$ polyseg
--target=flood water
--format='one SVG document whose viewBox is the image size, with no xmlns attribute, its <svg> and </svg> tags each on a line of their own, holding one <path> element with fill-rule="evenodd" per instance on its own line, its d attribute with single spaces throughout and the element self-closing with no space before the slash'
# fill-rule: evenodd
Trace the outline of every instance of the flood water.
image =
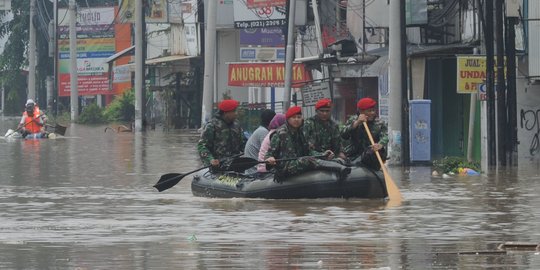
<svg viewBox="0 0 540 270">
<path fill-rule="evenodd" d="M 191 193 L 189 175 L 171 189 L 159 193 L 152 186 L 165 173 L 190 171 L 201 166 L 195 151 L 197 135 L 190 131 L 128 133 L 104 132 L 105 126 L 93 127 L 71 124 L 65 137 L 54 140 L 0 140 L 0 269 L 540 269 L 540 255 L 538 250 L 500 249 L 498 245 L 509 242 L 540 243 L 540 170 L 536 165 L 480 176 L 442 178 L 432 177 L 430 167 L 390 168 L 390 172 L 403 195 L 404 201 L 401 206 L 388 208 L 383 201 L 331 199 L 299 200 L 219 199 L 193 197 Z M 16 126 L 15 119 L 0 119 L 0 134 Z"/>
</svg>

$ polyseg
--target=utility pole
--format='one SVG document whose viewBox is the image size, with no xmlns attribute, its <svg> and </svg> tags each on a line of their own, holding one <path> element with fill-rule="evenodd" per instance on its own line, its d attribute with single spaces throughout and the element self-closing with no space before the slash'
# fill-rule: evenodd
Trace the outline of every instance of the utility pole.
<svg viewBox="0 0 540 270">
<path fill-rule="evenodd" d="M 291 93 L 292 83 L 292 71 L 293 67 L 295 43 L 294 34 L 295 18 L 296 0 L 288 0 L 287 24 L 287 38 L 285 66 L 284 97 L 284 108 L 285 112 L 290 106 Z"/>
<path fill-rule="evenodd" d="M 493 26 L 494 22 L 493 17 L 493 1 L 485 1 L 485 22 L 486 28 L 484 32 L 486 52 L 486 78 L 487 106 L 487 131 L 488 149 L 487 153 L 488 157 L 488 167 L 492 167 L 497 165 L 496 129 L 495 110 L 495 100 L 494 77 L 494 47 Z"/>
<path fill-rule="evenodd" d="M 70 75 L 70 94 L 71 116 L 71 121 L 77 121 L 79 116 L 78 91 L 78 78 L 77 55 L 77 40 L 76 21 L 77 9 L 75 0 L 70 0 L 69 5 L 69 35 L 70 57 L 70 66 L 71 70 Z"/>
<path fill-rule="evenodd" d="M 325 52 L 324 51 L 322 36 L 320 21 L 320 19 L 317 0 L 311 0 L 314 17 L 314 21 L 316 30 L 316 34 L 318 49 L 318 54 L 321 55 Z M 329 69 L 327 64 L 321 66 L 322 73 L 323 79 L 322 81 L 328 80 L 328 87 L 330 91 L 332 99 L 334 97 L 333 88 L 333 83 L 331 79 L 330 81 L 330 74 Z"/>
<path fill-rule="evenodd" d="M 53 28 L 52 32 L 51 39 L 53 39 L 52 43 L 48 43 L 52 46 L 53 68 L 53 77 L 52 92 L 50 96 L 48 93 L 47 100 L 47 107 L 50 112 L 55 108 L 57 109 L 57 105 L 55 105 L 55 98 L 58 93 L 58 0 L 54 0 L 53 5 Z M 57 110 L 55 114 L 58 114 Z"/>
<path fill-rule="evenodd" d="M 401 76 L 400 80 L 401 90 L 402 113 L 401 118 L 401 150 L 402 164 L 408 165 L 410 163 L 409 126 L 409 107 L 408 80 L 407 63 L 408 59 L 407 54 L 407 46 L 406 23 L 406 6 L 405 2 L 401 1 L 400 10 L 400 42 L 400 60 Z"/>
<path fill-rule="evenodd" d="M 401 143 L 398 138 L 400 137 L 402 128 L 402 108 L 402 52 L 401 47 L 403 42 L 401 33 L 402 29 L 401 24 L 401 5 L 404 5 L 404 1 L 390 1 L 389 28 L 389 73 L 388 78 L 389 100 L 388 128 L 389 144 L 388 152 L 390 159 L 389 161 L 397 165 L 402 163 Z"/>
<path fill-rule="evenodd" d="M 497 127 L 498 155 L 499 165 L 506 166 L 507 162 L 507 157 L 508 151 L 506 150 L 509 145 L 507 141 L 507 117 L 506 94 L 505 69 L 504 29 L 504 21 L 503 10 L 504 0 L 495 0 L 495 27 L 496 37 L 497 73 L 496 97 L 497 95 Z"/>
<path fill-rule="evenodd" d="M 144 55 L 144 48 L 145 38 L 143 34 L 143 29 L 145 22 L 145 16 L 143 6 L 143 0 L 135 0 L 135 132 L 141 132 L 143 128 L 143 114 L 144 94 L 143 90 L 144 84 L 145 62 Z"/>
<path fill-rule="evenodd" d="M 29 47 L 28 51 L 29 63 L 28 86 L 28 93 L 27 95 L 29 99 L 34 99 L 35 101 L 36 95 L 36 31 L 34 23 L 33 23 L 36 12 L 36 0 L 31 0 L 30 3 L 29 37 Z"/>
<path fill-rule="evenodd" d="M 215 62 L 216 40 L 217 31 L 216 30 L 217 5 L 217 1 L 210 0 L 208 3 L 208 9 L 206 21 L 205 47 L 204 52 L 204 69 L 203 92 L 202 112 L 201 119 L 201 126 L 202 128 L 212 115 L 213 106 L 214 82 Z"/>
<path fill-rule="evenodd" d="M 321 33 L 320 19 L 319 15 L 318 8 L 317 0 L 311 0 L 313 13 L 314 15 L 314 22 L 316 31 L 315 35 L 316 34 L 318 49 L 319 54 L 322 54 L 323 52 L 323 43 Z"/>
<path fill-rule="evenodd" d="M 507 69 L 507 97 L 508 119 L 507 137 L 508 141 L 507 147 L 508 155 L 508 165 L 517 165 L 518 160 L 514 160 L 513 154 L 514 155 L 517 145 L 517 108 L 516 85 L 516 64 L 515 57 L 516 59 L 515 36 L 515 26 L 519 21 L 519 17 L 513 17 L 507 16 L 507 27 L 505 33 L 507 34 L 506 41 Z"/>
</svg>

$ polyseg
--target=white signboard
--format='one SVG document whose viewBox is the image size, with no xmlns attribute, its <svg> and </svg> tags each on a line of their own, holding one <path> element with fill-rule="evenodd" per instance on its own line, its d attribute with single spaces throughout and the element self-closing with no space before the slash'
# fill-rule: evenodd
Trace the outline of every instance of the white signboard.
<svg viewBox="0 0 540 270">
<path fill-rule="evenodd" d="M 105 72 L 108 72 L 108 64 L 104 63 L 103 59 L 101 58 L 84 58 L 80 59 L 81 58 L 77 59 L 77 70 L 79 75 L 101 74 Z"/>
<path fill-rule="evenodd" d="M 287 16 L 285 6 L 273 6 L 267 7 L 249 8 L 245 0 L 234 0 L 234 28 L 255 28 L 278 27 L 282 27 L 286 25 Z M 295 25 L 306 25 L 307 7 L 306 0 L 297 0 L 296 4 Z"/>
<path fill-rule="evenodd" d="M 133 66 L 135 65 L 131 64 L 126 64 L 128 65 L 121 65 L 113 67 L 113 82 L 116 83 L 130 82 L 131 80 L 131 72 L 134 71 Z"/>
<path fill-rule="evenodd" d="M 78 9 L 77 16 L 77 22 L 78 26 L 106 25 L 109 25 L 113 23 L 115 15 L 114 8 L 104 7 L 106 8 L 84 8 Z M 59 26 L 69 26 L 69 17 L 67 13 L 69 9 L 59 9 L 58 14 L 59 18 L 66 18 L 59 21 Z"/>
<path fill-rule="evenodd" d="M 327 98 L 331 98 L 330 91 L 328 85 L 328 83 L 317 83 L 319 84 L 314 84 L 308 85 L 302 88 L 302 97 L 304 106 L 314 106 L 320 99 Z"/>
</svg>

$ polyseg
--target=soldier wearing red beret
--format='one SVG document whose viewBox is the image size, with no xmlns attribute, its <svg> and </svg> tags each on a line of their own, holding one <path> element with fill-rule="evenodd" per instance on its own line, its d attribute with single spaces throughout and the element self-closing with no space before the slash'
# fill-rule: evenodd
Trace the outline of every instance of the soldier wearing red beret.
<svg viewBox="0 0 540 270">
<path fill-rule="evenodd" d="M 357 114 L 350 117 L 345 124 L 341 131 L 341 136 L 344 141 L 344 151 L 347 156 L 352 162 L 353 165 L 364 165 L 376 169 L 380 169 L 380 165 L 375 155 L 375 151 L 379 151 L 384 161 L 386 158 L 386 148 L 388 141 L 387 130 L 387 126 L 377 118 L 377 111 L 376 107 L 377 103 L 374 99 L 368 97 L 360 99 L 357 103 Z M 372 133 L 374 139 L 377 143 L 371 145 L 366 131 L 363 126 L 362 122 L 367 122 L 368 126 Z"/>
<path fill-rule="evenodd" d="M 332 112 L 332 104 L 331 100 L 327 98 L 320 99 L 315 105 L 316 113 L 317 114 L 305 120 L 303 128 L 304 134 L 308 141 L 310 148 L 311 149 L 320 155 L 325 154 L 329 160 L 337 156 L 344 161 L 346 158 L 345 154 L 341 152 L 341 138 L 338 124 L 331 118 Z"/>
<path fill-rule="evenodd" d="M 219 103 L 218 108 L 220 111 L 225 112 L 230 112 L 236 110 L 239 104 L 238 100 L 230 99 L 228 100 L 223 100 L 223 101 Z"/>
<path fill-rule="evenodd" d="M 217 105 L 219 110 L 214 116 L 206 125 L 197 146 L 198 151 L 202 161 L 206 166 L 211 165 L 214 170 L 219 168 L 220 164 L 223 159 L 241 155 L 246 141 L 243 130 L 237 118 L 237 110 L 239 103 L 237 100 L 229 99 L 231 100 L 224 100 Z"/>
<path fill-rule="evenodd" d="M 269 149 L 265 156 L 267 165 L 276 167 L 275 176 L 274 180 L 280 182 L 286 177 L 302 173 L 303 172 L 315 169 L 319 169 L 331 171 L 337 173 L 339 179 L 344 179 L 350 173 L 351 169 L 340 164 L 333 162 L 321 160 L 314 157 L 317 153 L 311 150 L 302 130 L 303 119 L 301 107 L 293 106 L 287 110 L 286 115 L 287 123 L 276 130 L 275 135 L 271 140 Z M 278 161 L 281 159 L 294 159 L 286 161 Z"/>
</svg>

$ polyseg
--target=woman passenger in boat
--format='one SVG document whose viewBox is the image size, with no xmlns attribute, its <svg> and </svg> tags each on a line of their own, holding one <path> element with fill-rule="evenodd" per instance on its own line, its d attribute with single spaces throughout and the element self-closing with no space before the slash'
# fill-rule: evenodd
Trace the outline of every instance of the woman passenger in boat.
<svg viewBox="0 0 540 270">
<path fill-rule="evenodd" d="M 25 105 L 25 110 L 22 117 L 18 127 L 21 131 L 22 137 L 25 138 L 29 135 L 33 135 L 37 138 L 46 138 L 48 135 L 44 128 L 47 119 L 45 115 L 39 109 L 39 108 L 32 99 L 28 99 Z"/>
<path fill-rule="evenodd" d="M 350 173 L 351 169 L 335 162 L 324 161 L 312 156 L 315 152 L 310 150 L 309 145 L 302 131 L 303 118 L 301 108 L 297 106 L 292 106 L 286 113 L 286 124 L 277 129 L 271 140 L 269 149 L 265 156 L 267 165 L 276 167 L 274 181 L 281 182 L 284 177 L 300 174 L 300 173 L 316 169 L 320 169 L 332 171 L 338 173 L 338 178 L 342 179 Z M 327 158 L 330 152 L 326 150 L 325 154 Z M 293 159 L 285 161 L 278 161 L 281 159 Z"/>
<path fill-rule="evenodd" d="M 244 149 L 244 156 L 257 160 L 258 156 L 261 146 L 262 142 L 268 133 L 269 131 L 269 125 L 271 121 L 276 114 L 273 110 L 264 109 L 261 114 L 260 125 L 253 133 L 248 139 Z M 254 165 L 254 167 L 247 170 L 246 169 L 246 173 L 255 173 L 256 169 Z"/>
<path fill-rule="evenodd" d="M 374 151 L 379 151 L 382 159 L 386 161 L 386 147 L 388 142 L 387 125 L 377 118 L 376 101 L 371 98 L 367 97 L 359 100 L 357 104 L 357 114 L 350 117 L 347 121 L 341 131 L 341 136 L 344 141 L 344 151 L 347 156 L 355 166 L 363 165 L 378 170 L 381 168 Z M 362 123 L 366 121 L 376 143 L 372 145 L 365 129 Z"/>
<path fill-rule="evenodd" d="M 198 140 L 197 149 L 200 156 L 201 160 L 206 166 L 211 165 L 211 169 L 215 170 L 219 168 L 220 164 L 223 159 L 241 155 L 245 142 L 243 131 L 237 118 L 237 110 L 239 103 L 237 100 L 230 99 L 232 100 L 223 100 L 218 106 L 219 111 L 214 116 L 206 125 L 199 141 Z"/>
<path fill-rule="evenodd" d="M 264 139 L 261 145 L 260 150 L 258 154 L 258 160 L 260 161 L 264 161 L 266 153 L 267 153 L 270 146 L 270 142 L 272 137 L 275 133 L 276 130 L 286 122 L 286 118 L 284 114 L 280 113 L 277 113 L 273 118 L 269 126 L 270 130 Z M 266 168 L 266 164 L 262 163 L 257 165 L 257 171 L 261 173 L 267 172 Z"/>
</svg>

